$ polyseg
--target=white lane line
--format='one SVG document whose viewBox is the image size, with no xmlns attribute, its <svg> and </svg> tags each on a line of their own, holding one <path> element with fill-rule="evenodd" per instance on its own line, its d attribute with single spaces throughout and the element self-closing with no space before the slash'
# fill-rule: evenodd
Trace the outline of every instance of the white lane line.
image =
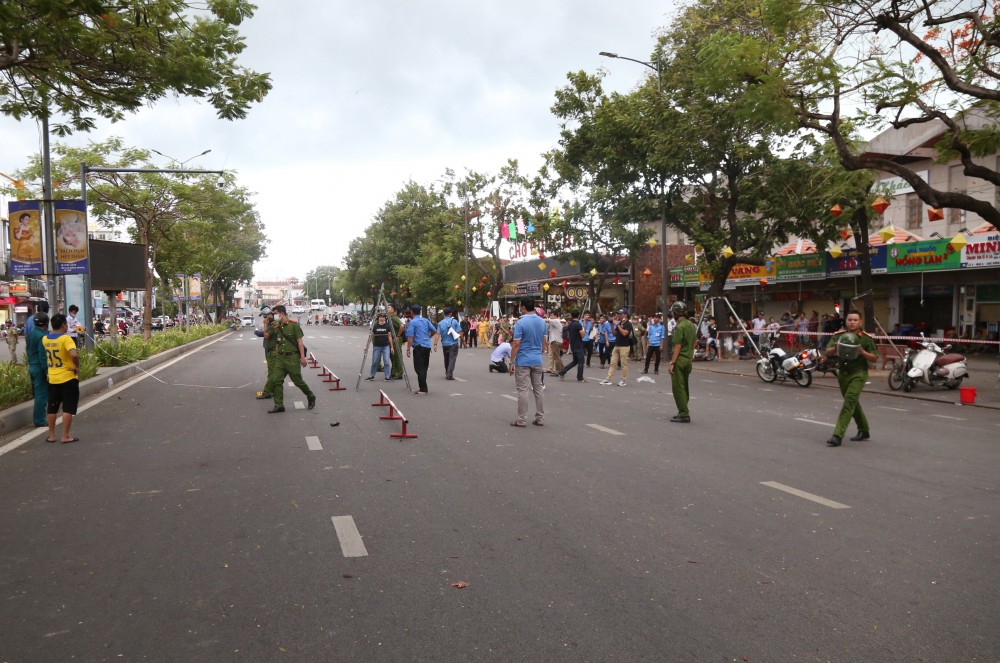
<svg viewBox="0 0 1000 663">
<path fill-rule="evenodd" d="M 819 421 L 813 419 L 801 418 L 797 417 L 793 419 L 798 421 L 831 427 L 835 427 L 836 424 Z"/>
<path fill-rule="evenodd" d="M 938 418 L 948 419 L 949 420 L 963 421 L 967 420 L 964 418 L 956 417 L 952 416 L 936 414 L 929 415 Z"/>
<path fill-rule="evenodd" d="M 502 394 L 501 396 L 510 400 L 516 401 L 518 400 L 516 396 L 514 396 L 507 394 Z"/>
<path fill-rule="evenodd" d="M 786 485 L 771 481 L 759 482 L 763 485 L 777 489 L 802 498 L 808 500 L 815 502 L 833 509 L 848 509 L 852 507 L 835 501 L 829 500 L 820 496 L 797 489 Z"/>
<path fill-rule="evenodd" d="M 888 406 L 876 406 L 880 409 L 883 409 L 901 412 L 905 412 L 909 411 L 907 409 L 899 408 Z"/>
<path fill-rule="evenodd" d="M 294 404 L 294 409 L 305 409 L 305 405 L 304 402 L 300 401 L 295 401 Z"/>
<path fill-rule="evenodd" d="M 461 382 L 466 382 L 469 380 L 465 379 L 456 377 L 455 380 Z"/>
<path fill-rule="evenodd" d="M 589 427 L 599 431 L 618 436 L 624 436 L 625 433 L 612 429 L 596 424 L 585 424 Z"/>
<path fill-rule="evenodd" d="M 716 383 L 716 381 L 714 380 L 707 379 L 703 379 L 700 381 L 707 383 Z"/>
<path fill-rule="evenodd" d="M 227 338 L 223 336 L 200 347 L 183 354 L 149 371 L 145 371 L 121 385 L 110 390 L 88 402 L 79 406 L 77 414 L 84 412 L 124 390 L 129 388 L 201 350 Z M 0 456 L 14 450 L 43 433 L 47 434 L 47 428 L 38 428 L 30 431 L 13 440 L 0 448 Z M 57 428 L 61 426 L 62 416 L 60 415 L 56 422 Z"/>
<path fill-rule="evenodd" d="M 368 555 L 360 534 L 356 526 L 352 516 L 335 516 L 331 518 L 337 534 L 344 557 L 362 557 Z"/>
<path fill-rule="evenodd" d="M 749 388 L 749 386 L 744 384 L 730 383 L 729 382 L 729 386 L 744 388 Z"/>
<path fill-rule="evenodd" d="M 453 393 L 449 395 L 452 396 L 462 396 L 462 394 L 460 393 Z"/>
<path fill-rule="evenodd" d="M 312 451 L 321 451 L 323 448 L 318 437 L 316 436 L 306 436 L 305 438 L 307 445 L 308 449 Z"/>
</svg>

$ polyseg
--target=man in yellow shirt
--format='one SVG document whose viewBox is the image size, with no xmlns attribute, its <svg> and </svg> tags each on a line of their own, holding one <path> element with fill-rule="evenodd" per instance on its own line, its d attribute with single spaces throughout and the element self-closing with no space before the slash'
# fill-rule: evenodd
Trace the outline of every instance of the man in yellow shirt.
<svg viewBox="0 0 1000 663">
<path fill-rule="evenodd" d="M 42 346 L 46 354 L 48 379 L 48 402 L 47 413 L 48 435 L 46 441 L 50 443 L 60 442 L 69 444 L 80 440 L 69 435 L 73 418 L 77 411 L 79 399 L 79 366 L 78 353 L 75 341 L 67 333 L 67 317 L 63 314 L 55 314 L 50 321 L 51 332 L 42 339 Z M 55 428 L 57 415 L 61 405 L 63 413 L 62 436 L 57 441 Z"/>
</svg>

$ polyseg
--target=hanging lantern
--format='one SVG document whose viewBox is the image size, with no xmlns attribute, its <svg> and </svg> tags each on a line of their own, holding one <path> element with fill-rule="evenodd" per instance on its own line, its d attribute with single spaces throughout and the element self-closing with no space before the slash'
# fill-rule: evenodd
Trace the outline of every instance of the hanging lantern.
<svg viewBox="0 0 1000 663">
<path fill-rule="evenodd" d="M 699 253 L 704 253 L 704 247 L 700 244 L 696 244 L 694 248 L 696 254 Z"/>
<path fill-rule="evenodd" d="M 965 235 L 960 231 L 949 243 L 950 247 L 957 252 L 966 246 L 967 242 Z"/>
<path fill-rule="evenodd" d="M 836 204 L 830 208 L 831 215 L 835 217 L 839 217 L 843 212 L 843 208 L 838 204 Z"/>
<path fill-rule="evenodd" d="M 589 273 L 592 277 L 596 277 L 597 273 L 598 275 L 598 271 L 596 268 L 592 268 Z"/>
<path fill-rule="evenodd" d="M 557 274 L 557 270 L 554 268 L 550 270 L 549 273 L 550 278 L 555 278 L 555 277 Z"/>
<path fill-rule="evenodd" d="M 616 285 L 620 285 L 621 283 L 620 278 L 616 277 L 613 281 L 613 284 Z"/>
<path fill-rule="evenodd" d="M 543 284 L 542 288 L 546 293 L 550 289 L 550 285 L 548 283 L 544 283 L 546 284 Z"/>
<path fill-rule="evenodd" d="M 546 269 L 546 265 L 543 261 L 538 264 L 538 268 L 540 271 L 544 271 Z"/>
<path fill-rule="evenodd" d="M 487 275 L 486 277 L 485 275 L 481 277 L 481 280 L 484 284 L 487 280 Z"/>
<path fill-rule="evenodd" d="M 477 288 L 476 286 L 472 286 L 471 290 L 473 293 L 477 292 Z"/>
<path fill-rule="evenodd" d="M 735 254 L 734 253 L 732 249 L 728 246 L 726 246 L 721 250 L 721 254 L 726 258 L 728 258 Z"/>
<path fill-rule="evenodd" d="M 685 257 L 685 261 L 691 265 L 694 261 L 694 255 L 692 254 L 686 254 Z"/>
<path fill-rule="evenodd" d="M 657 243 L 656 239 L 652 237 L 650 237 L 650 238 L 647 242 L 648 246 L 651 248 L 655 247 Z"/>
<path fill-rule="evenodd" d="M 397 292 L 395 291 L 393 291 L 390 293 L 392 297 L 395 297 L 397 294 Z"/>
<path fill-rule="evenodd" d="M 544 260 L 545 259 L 545 255 L 543 252 L 539 251 L 538 254 L 540 260 Z"/>
<path fill-rule="evenodd" d="M 928 208 L 928 220 L 932 222 L 935 221 L 943 220 L 944 216 L 943 209 L 937 208 Z"/>
<path fill-rule="evenodd" d="M 533 233 L 535 229 L 535 228 L 532 222 L 528 222 L 526 229 L 527 233 Z"/>
<path fill-rule="evenodd" d="M 462 304 L 462 300 L 458 299 L 460 300 L 456 300 L 457 305 L 461 305 Z"/>
<path fill-rule="evenodd" d="M 646 278 L 650 278 L 653 274 L 652 270 L 648 267 L 646 267 L 642 273 L 642 275 Z"/>
<path fill-rule="evenodd" d="M 890 206 L 890 203 L 881 196 L 878 196 L 871 206 L 879 215 L 883 214 L 886 209 Z"/>
<path fill-rule="evenodd" d="M 761 277 L 759 281 L 760 286 L 763 287 L 767 285 L 768 281 L 769 280 L 765 277 Z"/>
<path fill-rule="evenodd" d="M 460 285 L 459 284 L 455 284 L 454 288 L 456 291 L 460 289 Z"/>
<path fill-rule="evenodd" d="M 852 232 L 849 228 L 844 228 L 839 231 L 839 235 L 842 241 L 845 241 L 852 236 Z"/>
<path fill-rule="evenodd" d="M 843 254 L 843 252 L 839 246 L 834 245 L 828 249 L 829 254 L 835 259 L 840 258 Z"/>
<path fill-rule="evenodd" d="M 463 275 L 460 277 L 463 282 L 466 281 L 466 277 L 467 276 Z"/>
<path fill-rule="evenodd" d="M 491 297 L 492 295 L 491 291 L 487 291 L 486 295 L 488 296 L 486 297 Z"/>
<path fill-rule="evenodd" d="M 569 264 L 571 265 L 569 266 L 577 266 L 577 262 L 575 259 L 571 259 Z"/>
<path fill-rule="evenodd" d="M 568 285 L 568 280 L 564 279 L 560 284 L 563 288 L 566 288 Z"/>
<path fill-rule="evenodd" d="M 891 224 L 882 229 L 878 233 L 879 237 L 881 238 L 883 242 L 887 243 L 896 236 L 896 232 L 895 228 Z"/>
</svg>

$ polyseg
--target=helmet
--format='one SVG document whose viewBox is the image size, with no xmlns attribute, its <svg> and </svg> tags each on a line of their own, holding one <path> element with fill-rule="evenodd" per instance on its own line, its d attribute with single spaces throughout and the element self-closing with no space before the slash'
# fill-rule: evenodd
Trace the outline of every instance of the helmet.
<svg viewBox="0 0 1000 663">
<path fill-rule="evenodd" d="M 849 361 L 854 359 L 858 356 L 860 347 L 860 340 L 858 336 L 851 332 L 845 332 L 840 337 L 837 344 L 837 356 L 842 360 Z"/>
<path fill-rule="evenodd" d="M 688 311 L 686 303 L 680 300 L 678 300 L 671 304 L 670 308 L 670 312 L 674 317 L 681 315 L 686 316 Z"/>
</svg>

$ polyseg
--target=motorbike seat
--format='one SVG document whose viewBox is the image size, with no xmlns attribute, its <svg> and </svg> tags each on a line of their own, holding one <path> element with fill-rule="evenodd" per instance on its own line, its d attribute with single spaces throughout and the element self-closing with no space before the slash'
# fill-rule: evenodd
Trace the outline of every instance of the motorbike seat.
<svg viewBox="0 0 1000 663">
<path fill-rule="evenodd" d="M 945 366 L 954 363 L 965 361 L 966 358 L 962 355 L 957 353 L 949 353 L 942 355 L 935 360 L 935 366 Z"/>
</svg>

